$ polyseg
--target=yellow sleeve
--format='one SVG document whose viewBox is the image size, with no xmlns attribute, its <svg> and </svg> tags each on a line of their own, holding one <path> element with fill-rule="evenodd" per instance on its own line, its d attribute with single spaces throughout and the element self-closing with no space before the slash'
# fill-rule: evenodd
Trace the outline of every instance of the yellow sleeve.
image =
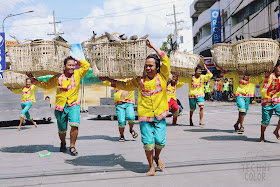
<svg viewBox="0 0 280 187">
<path fill-rule="evenodd" d="M 184 83 L 191 83 L 191 77 L 193 76 L 190 75 L 188 76 L 183 77 L 179 76 L 178 79 L 178 81 Z"/>
<path fill-rule="evenodd" d="M 249 81 L 250 83 L 258 85 L 262 83 L 264 81 L 265 77 L 265 74 L 267 73 L 263 73 L 260 75 L 255 75 L 251 76 L 250 74 Z"/>
<path fill-rule="evenodd" d="M 116 80 L 116 85 L 111 84 L 113 85 L 110 86 L 115 87 L 119 89 L 129 91 L 133 91 L 139 87 L 140 85 L 140 77 L 137 77 L 139 78 L 128 80 L 127 82 L 117 81 Z"/>
<path fill-rule="evenodd" d="M 182 87 L 185 83 L 183 82 L 179 82 L 176 84 L 176 88 L 178 88 Z"/>
<path fill-rule="evenodd" d="M 37 84 L 35 85 L 44 89 L 49 89 L 55 87 L 57 85 L 58 79 L 60 75 L 60 74 L 54 76 L 53 77 L 46 81 L 47 82 L 41 81 L 39 80 Z"/>
<path fill-rule="evenodd" d="M 79 73 L 81 79 L 82 78 L 86 75 L 86 74 L 88 71 L 90 67 L 90 63 L 84 60 L 80 60 L 80 68 L 77 70 L 75 71 Z"/>
<path fill-rule="evenodd" d="M 22 89 L 11 89 L 9 90 L 16 94 L 21 94 L 22 93 Z"/>
<path fill-rule="evenodd" d="M 235 79 L 238 74 L 236 71 L 232 71 L 234 72 L 227 72 L 225 73 L 225 77 L 228 79 L 234 78 Z"/>
<path fill-rule="evenodd" d="M 206 82 L 210 80 L 213 76 L 213 74 L 209 71 L 208 70 L 206 75 L 202 75 L 203 79 L 203 82 Z"/>
<path fill-rule="evenodd" d="M 163 53 L 159 55 L 161 58 L 162 65 L 161 65 L 160 69 L 160 73 L 164 78 L 167 82 L 168 81 L 170 72 L 170 60 L 165 53 Z"/>
<path fill-rule="evenodd" d="M 31 89 L 35 91 L 37 88 L 37 86 L 35 85 L 31 85 Z"/>
<path fill-rule="evenodd" d="M 102 81 L 103 84 L 107 86 L 111 86 L 111 82 L 107 81 Z"/>
</svg>

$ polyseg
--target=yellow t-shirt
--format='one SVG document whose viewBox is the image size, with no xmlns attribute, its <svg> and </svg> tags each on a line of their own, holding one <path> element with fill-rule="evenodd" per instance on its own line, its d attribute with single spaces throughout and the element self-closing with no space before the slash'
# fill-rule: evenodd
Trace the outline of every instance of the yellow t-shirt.
<svg viewBox="0 0 280 187">
<path fill-rule="evenodd" d="M 176 102 L 177 98 L 176 100 L 176 96 L 175 94 L 177 89 L 183 86 L 185 83 L 181 82 L 179 82 L 174 86 L 172 86 L 171 83 L 167 86 L 167 95 L 168 103 L 172 97 Z"/>
<path fill-rule="evenodd" d="M 168 106 L 166 89 L 170 71 L 170 61 L 168 57 L 163 53 L 159 55 L 161 57 L 162 65 L 160 69 L 160 73 L 159 73 L 151 80 L 147 77 L 142 77 L 135 78 L 126 82 L 117 81 L 116 85 L 112 85 L 112 86 L 122 90 L 133 91 L 138 88 L 138 114 L 139 118 L 138 118 L 140 122 L 154 122 L 154 117 L 159 121 L 165 118 L 168 114 L 169 106 Z"/>
<path fill-rule="evenodd" d="M 205 97 L 204 96 L 204 82 L 206 82 L 210 80 L 212 77 L 213 75 L 209 70 L 206 75 L 202 75 L 198 78 L 197 78 L 193 75 L 188 76 L 184 77 L 179 77 L 179 80 L 180 82 L 189 83 L 189 93 L 188 97 L 191 98 Z"/>
<path fill-rule="evenodd" d="M 114 104 L 116 105 L 122 103 L 130 103 L 134 104 L 135 102 L 135 91 L 129 91 L 129 94 L 123 99 L 121 99 L 121 96 L 123 92 L 124 91 L 116 88 L 114 88 Z M 111 86 L 111 82 L 107 81 L 103 81 L 102 83 L 108 86 Z M 128 80 L 126 79 L 121 79 L 120 81 L 126 82 Z"/>
<path fill-rule="evenodd" d="M 249 81 L 254 84 L 261 85 L 260 87 L 260 91 L 262 99 L 262 105 L 270 105 L 272 101 L 273 102 L 276 104 L 280 103 L 280 90 L 279 86 L 280 82 L 279 83 L 280 75 L 279 77 L 275 77 L 274 74 L 270 73 L 262 73 L 261 75 L 251 76 Z"/>
<path fill-rule="evenodd" d="M 255 84 L 253 84 L 249 82 L 250 76 L 241 76 L 235 71 L 231 71 L 233 72 L 227 72 L 223 75 L 228 79 L 233 78 L 233 91 L 235 98 L 236 96 L 247 97 L 254 97 L 255 89 Z"/>
<path fill-rule="evenodd" d="M 65 104 L 68 103 L 70 107 L 71 106 L 79 103 L 78 95 L 80 86 L 80 81 L 86 74 L 89 69 L 90 65 L 87 61 L 81 60 L 80 63 L 80 69 L 74 71 L 74 73 L 71 78 L 68 78 L 64 76 L 64 74 L 60 75 L 60 74 L 53 77 L 47 81 L 46 82 L 40 81 L 36 85 L 40 87 L 46 89 L 52 88 L 56 86 L 57 88 L 56 100 L 56 104 L 55 109 L 61 111 L 63 111 Z"/>
<path fill-rule="evenodd" d="M 16 94 L 18 94 L 22 93 L 21 103 L 30 102 L 34 103 L 36 102 L 35 97 L 35 91 L 37 87 L 38 86 L 32 85 L 31 84 L 30 88 L 25 87 L 21 89 L 17 89 L 13 90 L 13 89 L 10 90 Z"/>
</svg>

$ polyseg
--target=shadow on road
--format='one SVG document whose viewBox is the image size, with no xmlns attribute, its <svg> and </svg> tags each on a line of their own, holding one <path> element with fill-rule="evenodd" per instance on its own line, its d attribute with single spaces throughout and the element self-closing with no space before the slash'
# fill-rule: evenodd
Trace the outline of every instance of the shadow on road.
<svg viewBox="0 0 280 187">
<path fill-rule="evenodd" d="M 109 141 L 117 142 L 119 141 L 119 137 L 113 137 L 105 135 L 93 135 L 91 136 L 78 136 L 78 140 L 96 140 L 101 139 Z M 137 141 L 135 140 L 131 140 L 125 139 L 125 141 Z M 66 138 L 69 139 L 71 138 Z"/>
<path fill-rule="evenodd" d="M 126 169 L 127 170 L 138 173 L 146 173 L 149 167 L 148 165 L 145 165 L 141 162 L 134 162 L 126 161 L 122 155 L 111 154 L 109 155 L 100 155 L 82 156 L 72 160 L 67 160 L 64 162 L 75 166 L 103 166 L 112 167 L 118 165 L 119 165 Z"/>
<path fill-rule="evenodd" d="M 209 141 L 243 141 L 256 142 L 260 142 L 260 139 L 258 138 L 249 138 L 245 136 L 240 135 L 236 136 L 232 136 L 233 135 L 229 136 L 213 136 L 201 137 L 200 139 L 208 140 Z M 276 142 L 266 141 L 266 143 L 278 143 Z"/>
<path fill-rule="evenodd" d="M 18 153 L 34 153 L 46 150 L 50 152 L 59 152 L 59 147 L 55 147 L 52 145 L 23 145 L 21 146 L 9 147 L 5 147 L 0 149 L 1 152 Z"/>
<path fill-rule="evenodd" d="M 232 130 L 228 130 L 214 129 L 208 129 L 203 128 L 199 129 L 187 129 L 183 131 L 190 132 L 220 132 L 233 133 L 236 131 Z"/>
</svg>

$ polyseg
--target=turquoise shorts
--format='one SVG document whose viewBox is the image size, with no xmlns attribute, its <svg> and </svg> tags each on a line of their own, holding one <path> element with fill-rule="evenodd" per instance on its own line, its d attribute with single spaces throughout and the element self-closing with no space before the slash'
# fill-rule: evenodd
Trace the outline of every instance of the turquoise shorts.
<svg viewBox="0 0 280 187">
<path fill-rule="evenodd" d="M 273 110 L 277 116 L 280 116 L 280 103 L 275 105 L 272 102 L 270 106 L 262 106 L 262 120 L 261 125 L 265 127 L 267 127 L 269 125 L 271 117 L 273 113 Z"/>
<path fill-rule="evenodd" d="M 140 126 L 142 141 L 144 145 L 144 149 L 148 151 L 150 151 L 154 149 L 155 148 L 160 149 L 164 148 L 164 147 L 166 143 L 166 122 L 165 117 L 163 120 L 159 121 L 154 117 L 154 122 L 140 122 Z"/>
<path fill-rule="evenodd" d="M 28 112 L 32 105 L 32 102 L 24 102 L 26 103 L 21 103 L 21 107 L 22 109 L 21 114 L 21 118 L 25 118 L 26 117 L 29 121 L 31 118 L 29 112 Z"/>
<path fill-rule="evenodd" d="M 79 127 L 80 125 L 80 105 L 75 105 L 69 108 L 68 107 L 68 103 L 66 103 L 66 104 L 63 111 L 61 111 L 55 110 L 55 115 L 57 119 L 58 131 L 61 135 L 62 134 L 66 133 L 67 129 L 68 122 L 69 120 L 69 125 L 73 127 Z"/>
<path fill-rule="evenodd" d="M 245 97 L 237 96 L 236 99 L 236 101 L 239 113 L 240 112 L 243 112 L 246 116 L 249 107 L 250 101 L 250 97 Z"/>
<path fill-rule="evenodd" d="M 196 107 L 196 105 L 200 106 L 204 106 L 204 101 L 205 103 L 204 97 L 200 97 L 196 98 L 189 98 L 189 101 L 190 111 L 195 111 Z"/>
<path fill-rule="evenodd" d="M 134 122 L 135 120 L 134 104 L 130 103 L 122 103 L 117 105 L 116 106 L 116 110 L 118 122 L 119 127 L 123 127 L 124 128 L 126 124 L 126 119 L 130 124 L 130 122 Z"/>
</svg>

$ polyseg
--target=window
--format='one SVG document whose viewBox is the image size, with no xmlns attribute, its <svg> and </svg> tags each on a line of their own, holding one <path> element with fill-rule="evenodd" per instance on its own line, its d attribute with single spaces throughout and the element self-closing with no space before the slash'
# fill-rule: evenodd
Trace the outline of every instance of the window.
<svg viewBox="0 0 280 187">
<path fill-rule="evenodd" d="M 183 36 L 180 36 L 180 43 L 183 43 Z"/>
<path fill-rule="evenodd" d="M 249 4 L 234 15 L 233 14 L 232 21 L 233 25 L 235 25 L 245 20 L 250 16 L 254 14 L 259 11 L 265 7 L 269 4 L 275 1 L 276 0 L 256 0 Z"/>
</svg>

